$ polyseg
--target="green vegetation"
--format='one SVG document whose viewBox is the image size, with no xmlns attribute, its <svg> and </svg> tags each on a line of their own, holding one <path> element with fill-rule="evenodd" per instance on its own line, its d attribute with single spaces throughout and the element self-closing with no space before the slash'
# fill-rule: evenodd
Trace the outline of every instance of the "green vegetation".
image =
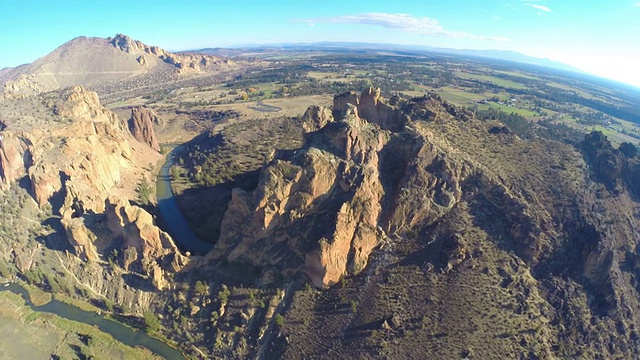
<svg viewBox="0 0 640 360">
<path fill-rule="evenodd" d="M 228 302 L 228 298 L 230 294 L 230 290 L 225 286 L 224 288 L 219 291 L 218 295 L 218 299 L 219 299 L 221 303 L 226 303 Z"/>
<path fill-rule="evenodd" d="M 489 82 L 498 86 L 506 88 L 519 89 L 526 89 L 525 86 L 514 81 L 506 79 L 500 77 L 500 74 L 492 75 L 484 75 L 458 72 L 455 76 L 465 79 L 471 79 L 480 80 L 484 82 Z"/>
<path fill-rule="evenodd" d="M 153 312 L 147 311 L 148 312 L 144 312 L 143 317 L 147 333 L 152 334 L 156 333 L 160 330 L 162 325 L 157 317 Z"/>
<path fill-rule="evenodd" d="M 23 299 L 18 295 L 8 292 L 1 292 L 0 297 L 0 321 L 3 325 L 0 329 L 0 336 L 3 340 L 2 356 L 8 358 L 52 358 L 70 359 L 74 358 L 97 359 L 123 358 L 132 359 L 159 359 L 148 350 L 140 347 L 133 348 L 116 341 L 111 335 L 104 333 L 95 327 L 62 318 L 52 314 L 34 311 L 25 305 Z"/>
<path fill-rule="evenodd" d="M 143 205 L 145 204 L 149 204 L 150 202 L 150 198 L 152 191 L 152 186 L 148 181 L 146 178 L 142 178 L 136 189 L 136 191 L 138 195 L 138 199 Z"/>
</svg>

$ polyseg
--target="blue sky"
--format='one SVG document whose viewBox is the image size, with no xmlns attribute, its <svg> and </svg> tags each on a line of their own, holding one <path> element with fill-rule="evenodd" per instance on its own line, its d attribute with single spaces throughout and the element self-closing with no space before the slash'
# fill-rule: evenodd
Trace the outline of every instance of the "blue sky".
<svg viewBox="0 0 640 360">
<path fill-rule="evenodd" d="M 324 1 L 192 0 L 187 2 L 158 0 L 118 1 L 0 0 L 0 52 L 0 68 L 30 62 L 46 54 L 65 42 L 77 36 L 109 37 L 121 32 L 151 45 L 157 45 L 170 50 L 183 50 L 207 47 L 287 42 L 346 41 L 410 44 L 455 48 L 514 50 L 528 55 L 560 61 L 595 74 L 640 86 L 640 0 L 410 0 Z"/>
</svg>

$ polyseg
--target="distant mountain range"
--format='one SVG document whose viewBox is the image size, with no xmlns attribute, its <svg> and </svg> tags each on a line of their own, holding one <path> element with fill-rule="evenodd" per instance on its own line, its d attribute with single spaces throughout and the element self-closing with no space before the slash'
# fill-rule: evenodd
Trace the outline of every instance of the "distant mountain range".
<svg viewBox="0 0 640 360">
<path fill-rule="evenodd" d="M 407 55 L 422 55 L 432 53 L 481 58 L 486 58 L 540 66 L 553 69 L 583 73 L 582 71 L 569 65 L 547 59 L 532 57 L 515 51 L 458 49 L 433 47 L 416 45 L 384 44 L 351 42 L 319 42 L 317 43 L 299 43 L 293 44 L 289 43 L 261 45 L 255 44 L 248 44 L 238 45 L 227 48 L 206 48 L 192 51 L 213 55 L 231 57 L 240 56 L 246 54 L 267 53 L 275 51 L 339 51 L 352 50 L 359 51 L 384 51 Z"/>
</svg>

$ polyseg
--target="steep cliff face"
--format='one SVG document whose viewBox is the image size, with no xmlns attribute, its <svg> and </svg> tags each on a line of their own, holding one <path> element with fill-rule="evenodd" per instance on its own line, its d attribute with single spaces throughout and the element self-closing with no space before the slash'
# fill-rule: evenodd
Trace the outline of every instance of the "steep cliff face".
<svg viewBox="0 0 640 360">
<path fill-rule="evenodd" d="M 302 126 L 304 133 L 308 133 L 316 131 L 322 128 L 330 122 L 334 121 L 331 109 L 324 107 L 312 105 L 305 112 L 302 117 Z"/>
<path fill-rule="evenodd" d="M 161 290 L 171 285 L 164 279 L 165 271 L 173 273 L 183 268 L 189 260 L 181 255 L 169 234 L 159 229 L 154 223 L 152 216 L 142 208 L 132 205 L 127 201 L 121 198 L 108 198 L 106 202 L 106 225 L 115 237 L 122 240 L 122 249 L 124 256 L 124 267 L 128 270 L 133 263 L 141 267 L 143 272 L 150 277 L 154 286 Z"/>
<path fill-rule="evenodd" d="M 613 148 L 602 134 L 592 133 L 578 147 L 542 139 L 522 140 L 500 122 L 476 120 L 471 113 L 446 103 L 435 94 L 413 99 L 382 99 L 375 88 L 359 94 L 352 92 L 334 97 L 333 121 L 317 129 L 323 111 L 312 107 L 303 118 L 307 131 L 304 146 L 291 155 L 277 159 L 264 167 L 258 187 L 250 192 L 236 190 L 223 221 L 223 232 L 212 256 L 282 271 L 284 275 L 303 271 L 317 287 L 328 289 L 320 296 L 303 290 L 295 296 L 287 313 L 286 348 L 284 358 L 321 357 L 328 347 L 348 356 L 411 358 L 432 354 L 434 358 L 453 358 L 473 352 L 479 358 L 521 357 L 544 358 L 566 358 L 637 357 L 640 317 L 640 265 L 638 208 L 638 161 Z M 345 275 L 365 273 L 345 279 L 345 286 L 331 286 Z M 322 346 L 310 345 L 310 338 Z"/>
<path fill-rule="evenodd" d="M 78 86 L 59 92 L 50 109 L 55 115 L 54 120 L 44 128 L 25 129 L 16 134 L 9 125 L 4 131 L 0 131 L 0 176 L 5 186 L 22 178 L 29 179 L 32 195 L 41 208 L 50 207 L 53 212 L 59 214 L 68 240 L 76 255 L 84 261 L 95 261 L 106 255 L 105 250 L 113 248 L 113 244 L 123 244 L 118 248 L 120 254 L 127 254 L 126 268 L 136 263 L 144 274 L 149 277 L 157 288 L 167 287 L 164 271 L 178 271 L 187 261 L 181 257 L 171 237 L 154 225 L 152 216 L 142 208 L 129 204 L 128 198 L 133 198 L 135 185 L 145 170 L 141 166 L 157 162 L 161 156 L 146 145 L 138 144 L 133 140 L 125 123 L 119 120 L 116 114 L 101 106 L 96 93 Z M 148 145 L 157 147 L 152 125 L 154 114 L 140 109 L 133 111 L 133 129 Z"/>
<path fill-rule="evenodd" d="M 340 121 L 329 124 L 308 140 L 305 150 L 296 155 L 291 161 L 276 160 L 263 171 L 258 189 L 249 194 L 239 189 L 234 190 L 229 208 L 223 220 L 221 237 L 214 251 L 215 256 L 226 257 L 230 260 L 246 260 L 258 265 L 271 265 L 286 264 L 287 270 L 303 267 L 318 286 L 327 286 L 337 282 L 349 266 L 355 273 L 363 269 L 368 254 L 377 243 L 377 219 L 381 210 L 379 203 L 382 188 L 377 176 L 377 153 L 388 140 L 388 135 L 360 118 L 353 112 Z M 318 145 L 327 146 L 322 149 Z"/>
<path fill-rule="evenodd" d="M 144 107 L 137 107 L 132 109 L 131 116 L 128 122 L 129 129 L 135 139 L 150 146 L 153 150 L 160 151 L 160 147 L 154 132 L 153 125 L 159 123 L 157 115 L 151 110 Z"/>
<path fill-rule="evenodd" d="M 355 106 L 359 114 L 369 122 L 377 125 L 384 130 L 389 130 L 395 132 L 401 131 L 409 119 L 408 115 L 395 106 L 390 104 L 397 101 L 397 98 L 390 99 L 389 102 L 382 101 L 379 88 L 370 88 L 364 90 L 360 96 L 354 92 L 348 92 L 334 97 L 333 108 L 333 113 L 336 118 L 343 117 L 350 105 Z"/>
<path fill-rule="evenodd" d="M 107 196 L 123 178 L 133 172 L 134 166 L 132 149 L 127 139 L 124 124 L 111 112 L 101 106 L 95 93 L 78 86 L 65 91 L 62 95 L 63 100 L 54 105 L 53 111 L 57 115 L 72 122 L 66 126 L 57 126 L 46 133 L 35 130 L 31 136 L 38 139 L 33 141 L 31 154 L 32 164 L 27 169 L 36 201 L 42 206 L 56 196 L 54 210 L 63 213 L 62 202 L 73 203 L 73 198 L 83 199 L 85 209 L 100 212 L 104 211 L 104 200 Z"/>
<path fill-rule="evenodd" d="M 28 168 L 32 162 L 30 149 L 31 141 L 26 137 L 11 131 L 0 131 L 0 179 L 2 182 L 2 186 L 6 186 L 15 181 L 25 174 L 26 168 Z"/>
<path fill-rule="evenodd" d="M 302 118 L 305 130 L 314 132 L 305 135 L 305 145 L 289 160 L 276 159 L 263 170 L 258 188 L 250 193 L 235 189 L 222 225 L 223 230 L 212 256 L 233 261 L 247 261 L 255 265 L 280 267 L 286 272 L 303 269 L 318 287 L 329 287 L 346 274 L 356 274 L 364 269 L 372 251 L 388 233 L 398 233 L 431 223 L 445 214 L 459 201 L 462 192 L 460 183 L 472 172 L 469 164 L 450 160 L 443 150 L 414 128 L 406 126 L 410 120 L 400 109 L 381 101 L 379 89 L 369 89 L 359 96 L 354 93 L 339 95 L 334 100 L 334 122 L 326 109 L 310 107 Z M 365 112 L 373 121 L 360 117 Z"/>
<path fill-rule="evenodd" d="M 609 192 L 619 195 L 624 195 L 625 192 L 636 200 L 640 195 L 640 159 L 634 155 L 630 156 L 619 149 L 615 149 L 601 131 L 595 131 L 585 136 L 580 144 L 580 148 L 594 178 L 605 186 Z"/>
</svg>

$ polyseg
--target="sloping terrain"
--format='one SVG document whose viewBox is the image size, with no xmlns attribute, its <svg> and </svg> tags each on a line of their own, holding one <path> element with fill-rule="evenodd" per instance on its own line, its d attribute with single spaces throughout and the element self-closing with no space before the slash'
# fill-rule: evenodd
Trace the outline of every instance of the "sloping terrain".
<svg viewBox="0 0 640 360">
<path fill-rule="evenodd" d="M 146 296 L 135 289 L 125 290 L 124 277 L 107 275 L 109 269 L 103 267 L 107 260 L 120 262 L 127 273 L 135 270 L 148 280 L 150 285 L 160 288 L 167 286 L 164 270 L 176 272 L 187 261 L 179 253 L 172 239 L 155 225 L 152 215 L 142 208 L 148 200 L 133 203 L 129 200 L 137 199 L 136 184 L 147 181 L 148 173 L 162 157 L 148 145 L 133 138 L 125 122 L 101 105 L 95 92 L 77 86 L 62 91 L 23 99 L 5 100 L 2 115 L 33 105 L 30 112 L 48 114 L 45 121 L 30 122 L 28 117 L 17 117 L 16 121 L 8 121 L 0 134 L 0 187 L 5 215 L 0 244 L 3 264 L 12 264 L 19 273 L 33 283 L 59 289 L 63 283 L 72 289 L 76 286 L 89 288 L 99 298 L 105 299 L 108 292 L 112 298 L 127 297 L 137 306 L 141 305 L 139 296 Z M 59 269 L 61 264 L 64 271 L 53 277 L 53 269 Z M 70 274 L 75 281 L 69 281 L 63 274 Z M 34 251 L 42 246 L 49 250 Z"/>
<path fill-rule="evenodd" d="M 393 98 L 386 103 L 373 88 L 360 95 L 349 93 L 334 98 L 333 118 L 319 130 L 305 135 L 305 145 L 294 153 L 283 154 L 263 169 L 257 189 L 250 192 L 235 190 L 222 224 L 222 235 L 210 257 L 242 262 L 287 275 L 304 272 L 318 288 L 330 288 L 322 293 L 310 289 L 296 292 L 286 314 L 279 343 L 285 358 L 343 358 L 348 357 L 431 358 L 589 358 L 637 356 L 638 292 L 636 267 L 638 232 L 635 184 L 637 161 L 628 159 L 595 134 L 584 140 L 585 154 L 570 145 L 541 139 L 522 140 L 497 121 L 477 121 L 472 114 L 443 102 L 436 94 L 409 100 Z M 615 174 L 616 180 L 609 181 L 601 174 Z"/>
<path fill-rule="evenodd" d="M 174 54 L 154 46 L 149 46 L 119 33 L 113 38 L 100 38 L 78 37 L 62 45 L 49 54 L 29 64 L 10 69 L 4 69 L 0 76 L 0 83 L 4 84 L 3 92 L 5 96 L 16 95 L 30 95 L 77 85 L 94 88 L 98 86 L 138 77 L 138 83 L 145 77 L 166 78 L 174 74 L 185 74 L 221 70 L 233 66 L 233 62 L 212 56 L 188 54 Z"/>
</svg>

